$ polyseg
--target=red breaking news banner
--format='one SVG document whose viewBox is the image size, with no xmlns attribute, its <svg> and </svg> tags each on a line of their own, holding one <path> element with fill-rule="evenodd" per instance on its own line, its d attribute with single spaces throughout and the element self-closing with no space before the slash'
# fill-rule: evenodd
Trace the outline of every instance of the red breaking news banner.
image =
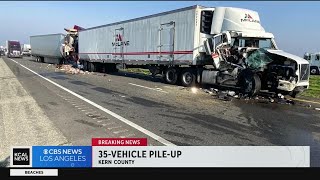
<svg viewBox="0 0 320 180">
<path fill-rule="evenodd" d="M 147 146 L 147 138 L 92 138 L 92 146 Z"/>
</svg>

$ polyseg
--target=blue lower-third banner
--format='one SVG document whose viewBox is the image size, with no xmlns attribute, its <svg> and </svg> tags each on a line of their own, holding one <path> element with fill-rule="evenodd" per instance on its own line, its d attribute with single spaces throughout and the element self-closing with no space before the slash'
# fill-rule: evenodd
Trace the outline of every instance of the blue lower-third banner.
<svg viewBox="0 0 320 180">
<path fill-rule="evenodd" d="M 32 167 L 71 167 L 69 168 L 78 167 L 91 167 L 92 165 L 92 147 L 90 146 L 32 146 Z"/>
</svg>

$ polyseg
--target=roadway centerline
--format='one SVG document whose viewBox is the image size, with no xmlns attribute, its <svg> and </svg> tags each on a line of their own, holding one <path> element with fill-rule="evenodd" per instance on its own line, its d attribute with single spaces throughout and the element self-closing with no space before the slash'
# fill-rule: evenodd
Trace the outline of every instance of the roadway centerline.
<svg viewBox="0 0 320 180">
<path fill-rule="evenodd" d="M 139 87 L 147 89 L 156 91 L 164 93 L 169 93 L 167 92 L 156 88 L 152 88 L 140 85 L 132 83 L 128 83 L 128 84 Z"/>
<path fill-rule="evenodd" d="M 51 80 L 41 75 L 25 66 L 14 60 L 10 58 L 7 58 L 12 61 L 29 71 L 43 79 L 60 88 L 65 91 L 82 100 L 101 110 L 119 120 L 123 122 L 132 127 L 156 140 L 163 144 L 167 146 L 174 146 L 176 145 L 172 143 L 161 137 L 138 125 L 119 115 L 113 112 L 82 96 L 70 90 Z M 164 91 L 160 91 L 166 93 L 168 93 Z"/>
</svg>

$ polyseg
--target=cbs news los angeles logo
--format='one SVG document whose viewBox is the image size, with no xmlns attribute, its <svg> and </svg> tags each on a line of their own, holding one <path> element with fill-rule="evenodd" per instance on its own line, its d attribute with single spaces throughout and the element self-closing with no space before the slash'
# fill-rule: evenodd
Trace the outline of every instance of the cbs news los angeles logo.
<svg viewBox="0 0 320 180">
<path fill-rule="evenodd" d="M 10 166 L 13 167 L 32 167 L 32 147 L 30 146 L 16 146 L 18 147 L 13 147 L 11 148 L 10 161 Z"/>
</svg>

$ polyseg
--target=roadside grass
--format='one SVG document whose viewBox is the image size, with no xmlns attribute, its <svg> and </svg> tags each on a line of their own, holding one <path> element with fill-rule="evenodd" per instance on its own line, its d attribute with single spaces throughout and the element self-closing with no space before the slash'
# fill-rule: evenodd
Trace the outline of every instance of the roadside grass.
<svg viewBox="0 0 320 180">
<path fill-rule="evenodd" d="M 309 89 L 305 91 L 299 96 L 304 97 L 320 98 L 320 75 L 311 75 L 309 80 L 310 86 L 309 84 Z"/>
<path fill-rule="evenodd" d="M 134 73 L 138 73 L 146 75 L 151 75 L 150 71 L 148 69 L 136 68 L 127 68 L 129 69 L 122 70 L 122 71 Z"/>
</svg>

